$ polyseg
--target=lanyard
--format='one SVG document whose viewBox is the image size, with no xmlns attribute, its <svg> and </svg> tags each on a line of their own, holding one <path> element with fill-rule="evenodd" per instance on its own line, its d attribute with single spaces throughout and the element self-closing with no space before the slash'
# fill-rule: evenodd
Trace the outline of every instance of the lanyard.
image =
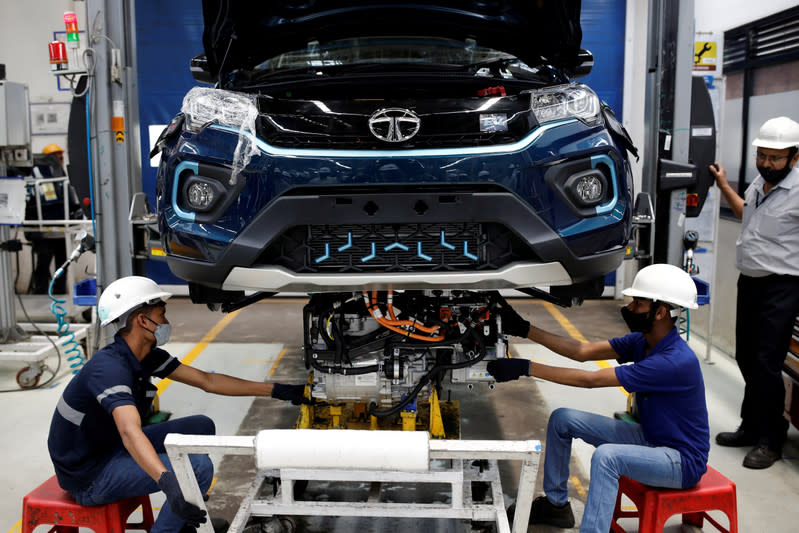
<svg viewBox="0 0 799 533">
<path fill-rule="evenodd" d="M 777 187 L 773 187 L 771 191 L 769 193 L 764 195 L 761 200 L 760 191 L 756 189 L 756 202 L 755 206 L 756 210 L 758 208 L 765 203 L 768 199 L 774 195 L 773 190 Z"/>
</svg>

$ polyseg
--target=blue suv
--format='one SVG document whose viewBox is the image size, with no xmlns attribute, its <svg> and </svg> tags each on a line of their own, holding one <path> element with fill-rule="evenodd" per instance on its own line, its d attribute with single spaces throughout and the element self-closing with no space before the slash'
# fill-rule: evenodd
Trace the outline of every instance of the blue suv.
<svg viewBox="0 0 799 533">
<path fill-rule="evenodd" d="M 212 84 L 194 88 L 184 98 L 182 109 L 162 134 L 153 152 L 162 152 L 157 184 L 159 226 L 170 270 L 188 282 L 195 301 L 214 304 L 235 302 L 244 291 L 321 293 L 369 290 L 488 290 L 550 286 L 580 297 L 596 291 L 604 275 L 620 266 L 631 225 L 632 178 L 626 152 L 635 150 L 620 122 L 589 87 L 573 80 L 591 71 L 592 55 L 580 47 L 579 1 L 457 1 L 368 3 L 363 1 L 287 0 L 254 4 L 222 0 L 204 0 L 204 53 L 190 61 L 195 79 Z"/>
</svg>

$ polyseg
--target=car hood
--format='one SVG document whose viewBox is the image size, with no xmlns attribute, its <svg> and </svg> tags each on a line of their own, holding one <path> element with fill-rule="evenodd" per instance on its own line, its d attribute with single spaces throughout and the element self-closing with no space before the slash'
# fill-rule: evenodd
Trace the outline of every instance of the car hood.
<svg viewBox="0 0 799 533">
<path fill-rule="evenodd" d="M 577 64 L 581 39 L 580 14 L 580 0 L 450 0 L 422 3 L 418 1 L 367 2 L 363 0 L 263 0 L 259 2 L 243 2 L 239 0 L 203 0 L 204 29 L 203 40 L 208 70 L 215 78 L 221 73 L 250 68 L 267 59 L 286 52 L 303 49 L 312 41 L 323 43 L 332 40 L 357 37 L 392 36 L 428 36 L 461 40 L 474 39 L 477 44 L 511 54 L 532 66 L 544 60 L 553 65 L 567 68 Z"/>
</svg>

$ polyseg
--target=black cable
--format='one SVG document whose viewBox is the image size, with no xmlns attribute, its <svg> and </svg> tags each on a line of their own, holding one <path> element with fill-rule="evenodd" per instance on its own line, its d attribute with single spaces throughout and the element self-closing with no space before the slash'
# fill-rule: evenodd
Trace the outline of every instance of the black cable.
<svg viewBox="0 0 799 533">
<path fill-rule="evenodd" d="M 49 371 L 52 375 L 48 380 L 33 387 L 29 387 L 21 390 L 32 390 L 42 388 L 54 380 L 60 368 L 62 361 L 61 353 L 56 344 L 50 335 L 39 328 L 39 327 L 29 316 L 22 300 L 21 296 L 17 293 L 16 295 L 24 314 L 26 318 L 36 330 L 37 332 L 46 337 L 53 346 L 58 356 L 56 371 L 51 370 L 45 365 L 43 365 L 43 370 L 45 369 Z M 0 390 L 0 392 L 16 392 L 16 390 Z"/>
<path fill-rule="evenodd" d="M 382 410 L 377 410 L 377 406 L 375 402 L 370 402 L 369 409 L 369 414 L 379 418 L 390 416 L 397 413 L 412 401 L 415 400 L 422 388 L 430 382 L 434 374 L 439 372 L 440 370 L 438 366 L 434 366 L 428 373 L 424 374 L 415 387 L 406 396 L 403 400 L 388 409 Z"/>
<path fill-rule="evenodd" d="M 435 378 L 440 373 L 448 370 L 470 366 L 478 362 L 484 358 L 487 352 L 480 336 L 475 332 L 473 328 L 469 328 L 458 341 L 462 341 L 467 335 L 471 334 L 475 339 L 478 345 L 480 353 L 475 357 L 459 363 L 443 364 L 436 364 L 425 374 L 420 379 L 416 386 L 409 392 L 405 399 L 385 410 L 377 410 L 377 406 L 375 402 L 371 402 L 369 406 L 369 414 L 378 417 L 384 417 L 394 415 L 416 398 L 424 386 Z M 447 341 L 441 341 L 442 344 Z"/>
<path fill-rule="evenodd" d="M 25 307 L 20 294 L 17 292 L 16 285 L 19 275 L 19 257 L 18 252 L 15 253 L 16 265 L 16 271 L 14 287 L 14 291 L 24 314 L 29 323 L 31 323 L 38 333 L 46 337 L 53 346 L 58 356 L 56 371 L 51 371 L 47 365 L 42 365 L 44 370 L 48 370 L 52 374 L 50 378 L 43 382 L 31 387 L 16 389 L 0 389 L 0 393 L 17 392 L 40 389 L 44 387 L 53 381 L 57 375 L 61 365 L 61 353 L 53 339 L 46 333 L 42 331 L 39 327 L 30 317 Z"/>
</svg>

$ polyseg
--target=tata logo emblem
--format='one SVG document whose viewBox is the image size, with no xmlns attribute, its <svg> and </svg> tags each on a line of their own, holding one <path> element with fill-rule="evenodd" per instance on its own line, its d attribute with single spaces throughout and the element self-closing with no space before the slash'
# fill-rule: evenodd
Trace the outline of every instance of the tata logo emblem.
<svg viewBox="0 0 799 533">
<path fill-rule="evenodd" d="M 415 136 L 418 132 L 420 128 L 421 122 L 418 116 L 410 110 L 401 108 L 385 108 L 377 111 L 371 115 L 368 122 L 371 133 L 377 138 L 384 141 L 395 143 L 407 141 Z"/>
</svg>

